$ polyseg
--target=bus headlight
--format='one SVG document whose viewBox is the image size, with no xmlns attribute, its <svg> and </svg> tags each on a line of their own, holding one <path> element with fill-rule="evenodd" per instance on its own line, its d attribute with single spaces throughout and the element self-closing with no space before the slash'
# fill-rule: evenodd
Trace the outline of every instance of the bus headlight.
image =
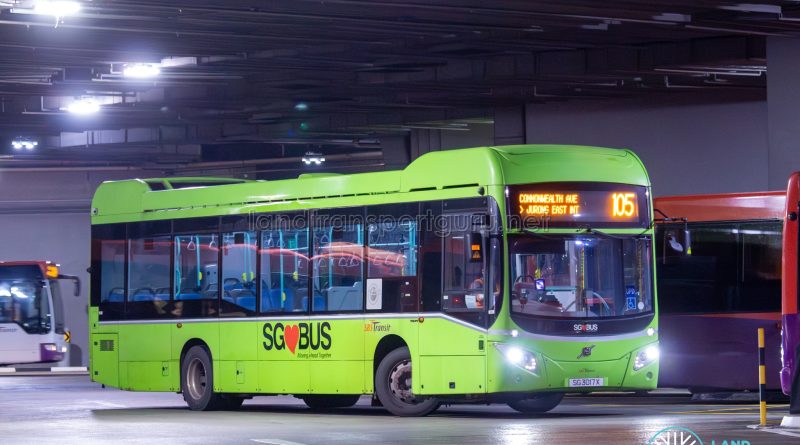
<svg viewBox="0 0 800 445">
<path fill-rule="evenodd" d="M 55 352 L 58 350 L 57 345 L 52 343 L 46 343 L 42 344 L 42 346 L 46 351 Z"/>
<path fill-rule="evenodd" d="M 529 372 L 535 372 L 538 366 L 535 354 L 516 346 L 498 343 L 494 345 L 504 357 L 508 363 L 521 368 Z"/>
<path fill-rule="evenodd" d="M 660 352 L 658 346 L 654 345 L 650 345 L 643 350 L 639 351 L 636 356 L 634 362 L 633 370 L 637 371 L 643 368 L 653 362 L 659 359 Z"/>
</svg>

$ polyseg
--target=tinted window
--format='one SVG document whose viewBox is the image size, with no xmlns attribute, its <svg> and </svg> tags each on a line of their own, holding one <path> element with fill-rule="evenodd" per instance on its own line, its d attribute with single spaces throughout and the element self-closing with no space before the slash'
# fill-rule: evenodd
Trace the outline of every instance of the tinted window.
<svg viewBox="0 0 800 445">
<path fill-rule="evenodd" d="M 308 265 L 309 261 L 308 242 L 308 233 L 306 229 L 280 229 L 262 232 L 260 256 L 261 266 L 261 312 L 306 312 L 308 305 Z"/>
<path fill-rule="evenodd" d="M 782 227 L 780 221 L 754 221 L 748 222 L 697 223 L 689 224 L 691 244 L 691 251 L 688 255 L 670 241 L 672 239 L 683 239 L 675 236 L 675 231 L 683 231 L 683 224 L 665 225 L 657 227 L 658 251 L 658 286 L 661 311 L 668 313 L 753 312 L 771 312 L 780 310 L 781 286 L 780 274 Z"/>
<path fill-rule="evenodd" d="M 417 221 L 418 205 L 398 205 L 374 207 L 370 209 L 371 220 L 367 227 L 367 251 L 366 255 L 368 276 L 366 293 L 366 309 L 387 312 L 415 312 L 419 310 L 419 299 L 417 289 L 418 238 Z"/>
<path fill-rule="evenodd" d="M 317 312 L 354 311 L 363 309 L 363 259 L 364 255 L 363 238 L 363 224 L 344 224 L 337 226 L 329 226 L 315 227 L 314 231 L 313 254 L 313 288 L 312 311 Z"/>
<path fill-rule="evenodd" d="M 91 278 L 90 293 L 92 306 L 99 307 L 99 320 L 112 320 L 121 319 L 124 315 L 125 284 L 126 236 L 126 224 L 92 226 L 91 265 Z"/>
<path fill-rule="evenodd" d="M 256 312 L 257 279 L 256 275 L 257 249 L 257 233 L 249 232 L 240 232 L 222 234 L 222 294 L 221 308 L 223 313 L 238 315 L 243 315 L 249 312 Z"/>
<path fill-rule="evenodd" d="M 165 316 L 169 315 L 167 306 L 170 298 L 170 261 L 171 243 L 169 237 L 153 237 L 155 238 L 134 239 L 129 241 L 128 278 L 126 315 L 130 318 L 144 318 Z"/>
<path fill-rule="evenodd" d="M 219 275 L 218 266 L 219 240 L 217 234 L 203 235 L 181 235 L 175 237 L 174 281 L 175 291 L 175 315 L 185 317 L 192 317 L 216 315 L 217 298 L 219 291 Z"/>
<path fill-rule="evenodd" d="M 479 226 L 474 225 L 476 221 L 472 216 L 475 212 L 454 215 L 445 215 L 444 222 L 445 226 L 443 248 L 443 280 L 442 309 L 454 316 L 479 325 L 486 325 L 486 306 L 487 284 L 484 270 L 487 237 L 478 232 L 467 231 L 471 229 L 480 230 Z"/>
<path fill-rule="evenodd" d="M 420 209 L 421 216 L 420 233 L 420 248 L 419 255 L 421 311 L 437 311 L 441 310 L 442 280 L 442 251 L 443 239 L 434 221 L 440 221 L 442 206 L 441 201 L 422 203 Z"/>
</svg>

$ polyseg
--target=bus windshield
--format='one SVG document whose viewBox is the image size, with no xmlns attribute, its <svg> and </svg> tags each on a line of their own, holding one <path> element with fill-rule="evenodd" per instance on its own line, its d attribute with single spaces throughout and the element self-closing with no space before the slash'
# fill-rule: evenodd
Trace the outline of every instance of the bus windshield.
<svg viewBox="0 0 800 445">
<path fill-rule="evenodd" d="M 576 319 L 587 318 L 616 318 L 634 316 L 653 311 L 652 256 L 650 239 L 641 237 L 601 237 L 590 235 L 571 236 L 545 235 L 517 235 L 510 238 L 511 296 L 511 312 L 528 315 Z"/>
<path fill-rule="evenodd" d="M 49 332 L 51 327 L 48 300 L 45 293 L 41 273 L 37 266 L 9 266 L 0 268 L 0 323 L 16 323 L 28 333 L 33 334 L 45 333 Z"/>
</svg>

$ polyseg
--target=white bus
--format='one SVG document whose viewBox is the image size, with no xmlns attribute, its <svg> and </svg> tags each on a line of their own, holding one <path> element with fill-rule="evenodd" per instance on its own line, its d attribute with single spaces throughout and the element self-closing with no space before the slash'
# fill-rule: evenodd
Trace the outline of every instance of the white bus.
<svg viewBox="0 0 800 445">
<path fill-rule="evenodd" d="M 63 360 L 67 351 L 70 333 L 65 329 L 63 305 L 57 280 L 68 279 L 74 281 L 76 297 L 80 294 L 80 280 L 75 276 L 59 274 L 59 266 L 45 261 L 22 261 L 18 262 L 0 262 L 0 365 L 35 363 L 51 363 Z"/>
</svg>

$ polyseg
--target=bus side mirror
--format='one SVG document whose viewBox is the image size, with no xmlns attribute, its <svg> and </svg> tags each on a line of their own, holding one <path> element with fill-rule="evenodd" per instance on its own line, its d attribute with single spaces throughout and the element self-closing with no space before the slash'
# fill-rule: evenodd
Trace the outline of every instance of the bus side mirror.
<svg viewBox="0 0 800 445">
<path fill-rule="evenodd" d="M 682 255 L 691 255 L 692 252 L 691 247 L 691 231 L 687 228 L 682 229 L 674 229 L 665 231 L 664 235 L 666 247 L 675 254 Z"/>
<path fill-rule="evenodd" d="M 61 274 L 58 277 L 58 279 L 68 279 L 73 281 L 74 287 L 74 296 L 78 298 L 81 294 L 81 283 L 79 277 L 71 275 L 67 275 Z"/>
</svg>

